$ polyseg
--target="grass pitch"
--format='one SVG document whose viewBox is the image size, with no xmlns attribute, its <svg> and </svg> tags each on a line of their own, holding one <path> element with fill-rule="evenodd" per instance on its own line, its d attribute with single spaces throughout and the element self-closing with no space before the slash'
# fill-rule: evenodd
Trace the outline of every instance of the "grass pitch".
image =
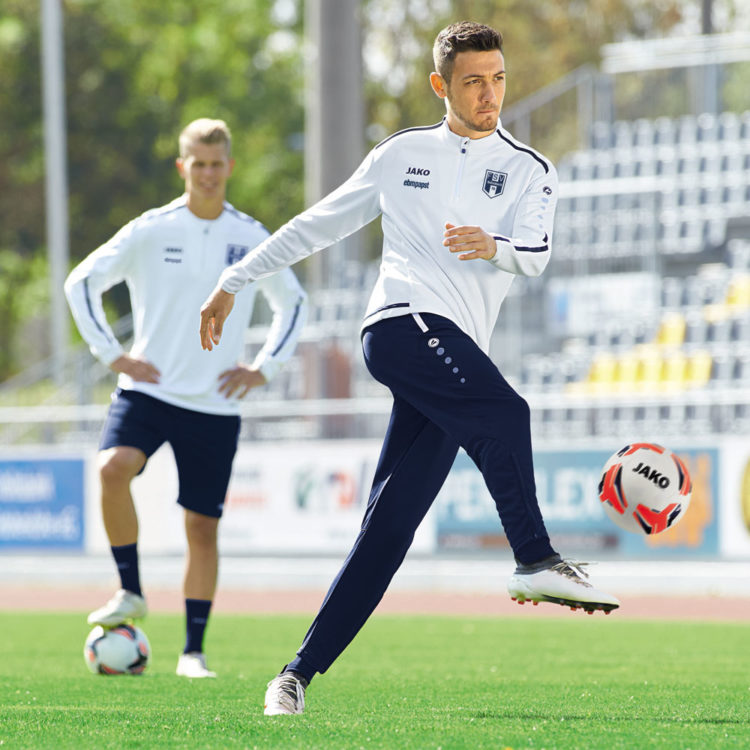
<svg viewBox="0 0 750 750">
<path fill-rule="evenodd" d="M 262 706 L 266 683 L 293 654 L 309 623 L 309 617 L 213 616 L 207 636 L 208 664 L 220 674 L 217 680 L 187 680 L 173 675 L 183 636 L 183 617 L 176 615 L 151 615 L 142 625 L 152 643 L 152 662 L 142 676 L 112 677 L 89 674 L 81 652 L 88 630 L 83 614 L 0 613 L 0 746 L 4 748 L 303 748 L 307 750 L 406 749 L 613 748 L 750 748 L 750 625 L 637 621 L 573 614 L 552 619 L 518 619 L 375 616 L 326 675 L 317 676 L 308 690 L 308 708 L 303 716 L 263 717 Z"/>
</svg>

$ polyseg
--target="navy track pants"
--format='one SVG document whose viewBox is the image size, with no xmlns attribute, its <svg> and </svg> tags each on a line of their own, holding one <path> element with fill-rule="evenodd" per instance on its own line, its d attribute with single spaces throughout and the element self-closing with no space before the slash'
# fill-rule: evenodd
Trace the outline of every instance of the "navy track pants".
<svg viewBox="0 0 750 750">
<path fill-rule="evenodd" d="M 528 564 L 554 554 L 536 499 L 528 404 L 509 385 L 494 364 L 469 336 L 448 319 L 432 314 L 398 316 L 375 323 L 364 330 L 362 339 L 365 361 L 372 375 L 393 392 L 394 404 L 360 533 L 307 633 L 298 654 L 319 672 L 325 672 L 360 630 L 381 599 L 411 545 L 416 530 L 445 481 L 460 445 L 477 465 L 496 504 L 507 537 L 517 560 Z"/>
</svg>

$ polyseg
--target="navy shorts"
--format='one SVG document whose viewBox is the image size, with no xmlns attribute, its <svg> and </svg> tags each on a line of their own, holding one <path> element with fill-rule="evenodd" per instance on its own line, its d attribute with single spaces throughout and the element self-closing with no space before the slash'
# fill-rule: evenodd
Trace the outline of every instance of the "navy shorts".
<svg viewBox="0 0 750 750">
<path fill-rule="evenodd" d="M 99 446 L 100 451 L 115 447 L 134 447 L 140 449 L 149 459 L 163 443 L 168 442 L 173 450 L 177 466 L 179 485 L 178 503 L 189 510 L 215 518 L 221 517 L 239 437 L 240 420 L 238 416 L 208 414 L 172 405 L 137 391 L 117 389 L 105 422 Z"/>
</svg>

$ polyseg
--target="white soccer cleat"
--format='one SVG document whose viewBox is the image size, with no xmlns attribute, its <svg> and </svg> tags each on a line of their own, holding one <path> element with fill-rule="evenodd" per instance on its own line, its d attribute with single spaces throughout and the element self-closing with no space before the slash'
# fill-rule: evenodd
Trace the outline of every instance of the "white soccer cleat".
<svg viewBox="0 0 750 750">
<path fill-rule="evenodd" d="M 619 599 L 597 589 L 588 580 L 588 574 L 582 569 L 587 563 L 575 563 L 559 559 L 551 565 L 542 568 L 538 565 L 526 566 L 520 564 L 508 582 L 508 590 L 512 599 L 520 604 L 530 600 L 535 606 L 541 601 L 568 606 L 574 610 L 581 608 L 591 614 L 597 610 L 602 610 L 607 614 L 620 606 Z"/>
<path fill-rule="evenodd" d="M 292 672 L 286 672 L 278 675 L 268 684 L 264 704 L 264 715 L 279 715 L 302 714 L 305 706 L 305 691 L 307 684 L 304 679 Z"/>
<path fill-rule="evenodd" d="M 176 675 L 191 678 L 216 678 L 216 672 L 207 669 L 205 655 L 201 652 L 182 653 L 178 660 L 176 671 Z"/>
<path fill-rule="evenodd" d="M 89 625 L 100 625 L 104 627 L 113 627 L 126 621 L 145 617 L 148 611 L 145 598 L 126 589 L 120 589 L 115 594 L 104 606 L 90 613 L 87 619 Z"/>
</svg>

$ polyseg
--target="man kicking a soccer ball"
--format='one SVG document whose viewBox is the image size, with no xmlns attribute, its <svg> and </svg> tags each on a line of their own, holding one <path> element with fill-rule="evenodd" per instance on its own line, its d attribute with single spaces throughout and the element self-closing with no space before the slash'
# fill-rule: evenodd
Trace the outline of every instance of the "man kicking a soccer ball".
<svg viewBox="0 0 750 750">
<path fill-rule="evenodd" d="M 89 615 L 88 624 L 110 627 L 146 615 L 147 607 L 141 588 L 137 547 L 138 521 L 130 489 L 131 481 L 143 470 L 148 459 L 165 441 L 172 446 L 179 479 L 179 503 L 184 509 L 187 557 L 183 587 L 186 612 L 186 643 L 177 665 L 177 675 L 193 678 L 216 677 L 207 667 L 203 647 L 204 635 L 217 583 L 218 562 L 217 533 L 239 435 L 239 398 L 270 380 L 292 354 L 305 319 L 306 296 L 290 269 L 248 287 L 237 299 L 239 314 L 226 334 L 228 347 L 218 359 L 207 356 L 195 338 L 193 315 L 214 285 L 217 275 L 270 234 L 262 225 L 226 202 L 226 186 L 233 167 L 230 132 L 225 122 L 203 118 L 190 123 L 180 135 L 177 168 L 186 185 L 184 195 L 133 220 L 78 265 L 66 280 L 65 289 L 77 326 L 95 356 L 121 375 L 100 440 L 99 464 L 102 515 L 122 587 L 109 602 Z M 130 353 L 125 353 L 105 319 L 101 298 L 104 291 L 122 280 L 127 282 L 133 310 L 134 339 Z M 246 331 L 258 290 L 267 300 L 274 314 L 269 337 L 251 365 L 242 364 Z"/>
<path fill-rule="evenodd" d="M 464 21 L 441 30 L 434 45 L 435 72 L 429 78 L 435 94 L 445 100 L 447 115 L 439 124 L 398 132 L 374 148 L 351 178 L 330 195 L 288 223 L 243 260 L 226 270 L 201 312 L 201 341 L 207 350 L 218 344 L 237 292 L 249 281 L 261 278 L 339 240 L 382 214 L 383 250 L 380 274 L 366 312 L 362 333 L 364 356 L 371 375 L 391 389 L 395 401 L 361 530 L 294 659 L 269 683 L 265 703 L 266 715 L 302 713 L 305 689 L 315 674 L 325 672 L 355 636 L 379 602 L 413 540 L 414 533 L 443 484 L 459 447 L 463 447 L 484 475 L 518 565 L 507 586 L 512 598 L 607 612 L 619 606 L 618 599 L 593 587 L 580 567 L 563 560 L 551 546 L 536 497 L 528 405 L 509 385 L 486 353 L 500 306 L 515 275 L 538 276 L 548 263 L 557 188 L 556 171 L 549 161 L 502 129 L 498 118 L 506 89 L 501 34 L 486 26 Z"/>
</svg>

